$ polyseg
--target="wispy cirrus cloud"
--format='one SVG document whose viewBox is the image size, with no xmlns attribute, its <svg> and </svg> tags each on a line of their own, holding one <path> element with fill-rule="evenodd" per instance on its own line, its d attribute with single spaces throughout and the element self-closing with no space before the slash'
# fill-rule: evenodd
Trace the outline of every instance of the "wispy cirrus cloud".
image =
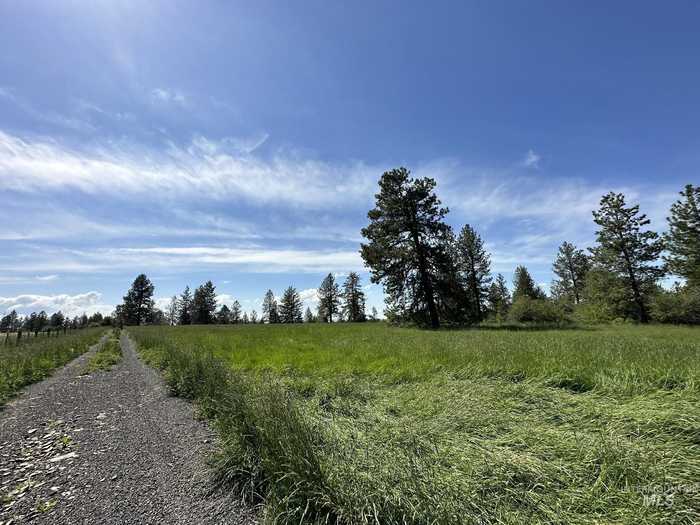
<svg viewBox="0 0 700 525">
<path fill-rule="evenodd" d="M 65 189 L 79 190 L 88 194 L 158 196 L 171 199 L 197 197 L 210 200 L 241 199 L 257 203 L 274 203 L 278 205 L 300 205 L 317 208 L 328 208 L 360 199 L 367 203 L 376 184 L 378 168 L 370 168 L 361 163 L 337 165 L 279 154 L 267 160 L 241 151 L 253 152 L 267 137 L 261 136 L 247 144 L 235 139 L 223 139 L 219 141 L 198 137 L 184 147 L 171 143 L 164 153 L 108 148 L 86 152 L 62 146 L 52 141 L 26 140 L 0 131 L 0 181 L 9 189 L 20 192 L 30 192 Z"/>
<path fill-rule="evenodd" d="M 186 104 L 187 98 L 183 92 L 173 89 L 158 87 L 151 90 L 150 95 L 152 101 L 160 103 L 173 103 L 184 106 Z"/>
</svg>

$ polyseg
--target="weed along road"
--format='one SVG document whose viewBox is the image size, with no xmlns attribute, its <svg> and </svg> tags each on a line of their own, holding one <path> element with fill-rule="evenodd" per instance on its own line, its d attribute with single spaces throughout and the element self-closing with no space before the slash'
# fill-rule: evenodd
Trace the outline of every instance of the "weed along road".
<svg viewBox="0 0 700 525">
<path fill-rule="evenodd" d="M 250 513 L 225 496 L 210 495 L 206 461 L 215 446 L 216 439 L 204 423 L 195 420 L 192 405 L 170 396 L 158 373 L 141 363 L 126 335 L 118 339 L 105 339 L 46 380 L 32 385 L 0 411 L 0 523 L 47 523 L 172 524 L 185 523 L 222 524 L 251 522 Z"/>
</svg>

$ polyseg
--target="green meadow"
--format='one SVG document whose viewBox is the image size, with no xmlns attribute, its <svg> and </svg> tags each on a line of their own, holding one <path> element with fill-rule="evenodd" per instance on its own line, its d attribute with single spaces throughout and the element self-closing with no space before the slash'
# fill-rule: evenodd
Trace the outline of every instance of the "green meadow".
<svg viewBox="0 0 700 525">
<path fill-rule="evenodd" d="M 632 326 L 547 330 L 509 328 L 432 331 L 367 324 L 334 324 L 156 327 L 128 328 L 146 359 L 163 369 L 173 394 L 196 400 L 203 415 L 213 421 L 223 437 L 222 451 L 215 460 L 216 479 L 221 489 L 232 490 L 261 505 L 266 522 L 407 523 L 694 523 L 700 520 L 700 330 L 680 327 Z"/>
</svg>

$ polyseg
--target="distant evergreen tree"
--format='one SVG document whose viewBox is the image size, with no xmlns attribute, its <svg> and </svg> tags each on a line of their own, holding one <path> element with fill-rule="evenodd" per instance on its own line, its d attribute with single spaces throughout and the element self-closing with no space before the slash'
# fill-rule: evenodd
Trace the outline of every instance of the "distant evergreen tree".
<svg viewBox="0 0 700 525">
<path fill-rule="evenodd" d="M 258 315 L 256 311 L 257 310 L 252 310 L 251 314 L 249 319 L 251 324 L 257 324 L 258 322 Z"/>
<path fill-rule="evenodd" d="M 273 292 L 270 290 L 268 290 L 265 295 L 262 305 L 262 313 L 263 321 L 266 321 L 267 323 L 274 324 L 279 323 L 279 318 L 278 307 L 276 299 Z"/>
<path fill-rule="evenodd" d="M 315 321 L 314 315 L 309 307 L 307 307 L 305 311 L 304 318 L 304 322 L 307 323 L 311 323 Z"/>
<path fill-rule="evenodd" d="M 178 324 L 183 325 L 188 325 L 192 323 L 192 295 L 189 286 L 186 287 L 180 297 L 178 304 Z"/>
<path fill-rule="evenodd" d="M 241 319 L 241 323 L 244 324 L 249 324 L 249 321 L 248 314 L 245 312 L 244 311 Z"/>
<path fill-rule="evenodd" d="M 337 314 L 339 310 L 340 300 L 340 291 L 333 275 L 330 272 L 323 280 L 317 291 L 317 295 L 319 300 L 318 311 L 319 320 L 330 323 L 333 323 L 333 316 Z"/>
<path fill-rule="evenodd" d="M 242 309 L 240 304 L 236 299 L 231 307 L 230 320 L 231 324 L 237 324 L 242 322 Z"/>
<path fill-rule="evenodd" d="M 64 323 L 65 319 L 65 318 L 61 311 L 60 311 L 53 313 L 50 318 L 49 325 L 53 328 L 55 328 L 62 327 Z"/>
<path fill-rule="evenodd" d="M 571 243 L 565 242 L 559 247 L 557 256 L 553 265 L 553 271 L 558 278 L 553 281 L 552 288 L 552 295 L 559 299 L 566 299 L 576 304 L 580 304 L 585 283 L 585 278 L 591 266 L 589 258 L 584 252 Z"/>
<path fill-rule="evenodd" d="M 688 184 L 680 194 L 684 197 L 672 205 L 668 219 L 669 230 L 665 237 L 668 254 L 665 259 L 671 272 L 686 279 L 688 285 L 692 287 L 700 287 L 700 186 L 695 186 Z"/>
<path fill-rule="evenodd" d="M 655 231 L 642 231 L 642 228 L 650 223 L 645 214 L 640 214 L 638 205 L 627 207 L 623 193 L 610 192 L 602 197 L 599 210 L 593 212 L 594 221 L 601 228 L 596 232 L 598 245 L 592 249 L 595 263 L 615 276 L 621 281 L 633 300 L 637 307 L 637 317 L 643 323 L 650 321 L 648 305 L 650 296 L 656 289 L 657 281 L 663 276 L 664 270 L 656 264 L 664 244 Z"/>
<path fill-rule="evenodd" d="M 213 324 L 215 321 L 215 315 L 217 303 L 215 287 L 211 281 L 208 281 L 197 288 L 195 291 L 192 303 L 192 320 L 193 324 Z"/>
<path fill-rule="evenodd" d="M 281 323 L 298 323 L 302 322 L 302 310 L 303 304 L 298 292 L 294 287 L 290 286 L 284 292 L 279 305 L 279 315 Z"/>
<path fill-rule="evenodd" d="M 350 272 L 343 285 L 342 298 L 342 312 L 345 320 L 351 322 L 362 322 L 366 320 L 365 311 L 365 295 L 360 284 L 360 276 L 354 272 Z"/>
<path fill-rule="evenodd" d="M 15 309 L 13 309 L 10 313 L 2 317 L 0 321 L 0 332 L 13 332 L 17 330 L 20 324 L 20 319 Z"/>
<path fill-rule="evenodd" d="M 166 312 L 165 313 L 167 322 L 172 326 L 178 324 L 178 310 L 179 306 L 178 301 L 178 297 L 174 294 L 171 299 L 166 308 Z"/>
<path fill-rule="evenodd" d="M 370 319 L 372 321 L 376 321 L 379 319 L 378 314 L 376 307 L 373 306 L 371 310 Z"/>
<path fill-rule="evenodd" d="M 457 266 L 461 283 L 467 295 L 471 312 L 471 317 L 478 322 L 482 320 L 486 305 L 489 286 L 491 282 L 490 271 L 490 256 L 485 250 L 483 241 L 479 235 L 468 223 L 462 229 L 456 242 Z"/>
<path fill-rule="evenodd" d="M 544 292 L 538 287 L 525 266 L 519 265 L 514 272 L 514 289 L 512 297 L 513 302 L 517 301 L 520 297 L 527 297 L 531 299 L 542 299 L 546 298 Z"/>
<path fill-rule="evenodd" d="M 507 286 L 506 281 L 502 274 L 499 273 L 496 278 L 491 284 L 488 293 L 488 300 L 489 308 L 496 317 L 496 319 L 501 320 L 505 319 L 511 305 L 511 296 Z"/>
<path fill-rule="evenodd" d="M 368 212 L 370 224 L 362 230 L 362 235 L 369 241 L 361 245 L 362 258 L 370 269 L 372 282 L 383 284 L 389 313 L 394 320 L 409 320 L 436 328 L 440 326 L 437 294 L 445 256 L 446 237 L 451 228 L 443 221 L 448 209 L 443 207 L 434 192 L 436 181 L 430 178 L 412 179 L 407 169 L 400 168 L 383 173 L 379 183 L 380 190 L 376 197 L 375 208 Z"/>
<path fill-rule="evenodd" d="M 141 325 L 152 321 L 154 306 L 153 296 L 154 290 L 154 286 L 145 274 L 140 274 L 136 278 L 127 293 L 123 298 L 123 304 L 124 324 L 129 325 Z M 81 325 L 86 326 L 88 322 L 86 315 L 84 325 L 81 319 Z"/>
<path fill-rule="evenodd" d="M 228 306 L 224 304 L 220 308 L 216 315 L 216 319 L 218 324 L 222 324 L 224 325 L 231 324 L 232 320 L 231 315 L 231 311 Z"/>
</svg>

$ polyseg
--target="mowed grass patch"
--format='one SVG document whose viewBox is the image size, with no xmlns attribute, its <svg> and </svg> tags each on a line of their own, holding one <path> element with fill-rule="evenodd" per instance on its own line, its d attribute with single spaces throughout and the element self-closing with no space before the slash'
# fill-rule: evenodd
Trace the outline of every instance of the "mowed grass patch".
<svg viewBox="0 0 700 525">
<path fill-rule="evenodd" d="M 699 331 L 669 327 L 620 327 L 585 330 L 521 331 L 476 330 L 432 332 L 368 324 L 336 325 L 145 328 L 131 329 L 144 353 L 163 368 L 175 393 L 199 400 L 205 414 L 217 421 L 226 445 L 218 464 L 220 478 L 246 496 L 266 500 L 266 519 L 271 522 L 416 523 L 589 523 L 601 522 L 692 523 L 700 518 L 700 424 L 698 383 Z"/>
<path fill-rule="evenodd" d="M 114 329 L 108 338 L 106 338 L 89 359 L 84 372 L 85 374 L 89 374 L 99 370 L 104 371 L 108 371 L 121 360 L 122 354 L 119 339 L 119 329 Z"/>
<path fill-rule="evenodd" d="M 0 406 L 26 385 L 39 381 L 45 378 L 55 369 L 63 365 L 87 351 L 89 347 L 97 342 L 104 329 L 95 328 L 90 329 L 71 331 L 58 337 L 41 337 L 28 339 L 17 344 L 0 345 Z"/>
</svg>

